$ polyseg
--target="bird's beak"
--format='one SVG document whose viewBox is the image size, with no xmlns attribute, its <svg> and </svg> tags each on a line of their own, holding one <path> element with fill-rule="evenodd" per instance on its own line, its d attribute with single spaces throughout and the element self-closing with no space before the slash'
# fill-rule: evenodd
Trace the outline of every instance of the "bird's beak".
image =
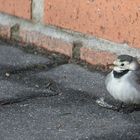
<svg viewBox="0 0 140 140">
<path fill-rule="evenodd" d="M 116 65 L 115 66 L 112 62 L 112 64 L 108 64 L 108 68 L 111 69 L 113 69 Z"/>
<path fill-rule="evenodd" d="M 113 62 L 114 63 L 108 64 L 108 68 L 111 69 L 112 69 L 117 66 L 119 65 L 120 61 L 118 59 Z"/>
<path fill-rule="evenodd" d="M 118 60 L 117 60 L 113 62 L 114 67 L 115 66 L 119 66 L 120 65 L 120 61 Z"/>
</svg>

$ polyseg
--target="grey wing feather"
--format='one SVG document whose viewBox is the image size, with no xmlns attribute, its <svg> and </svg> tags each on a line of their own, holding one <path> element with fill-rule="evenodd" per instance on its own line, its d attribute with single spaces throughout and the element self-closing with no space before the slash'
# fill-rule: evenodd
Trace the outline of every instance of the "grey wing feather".
<svg viewBox="0 0 140 140">
<path fill-rule="evenodd" d="M 140 83 L 140 69 L 135 71 L 134 72 L 134 79 L 139 85 Z"/>
</svg>

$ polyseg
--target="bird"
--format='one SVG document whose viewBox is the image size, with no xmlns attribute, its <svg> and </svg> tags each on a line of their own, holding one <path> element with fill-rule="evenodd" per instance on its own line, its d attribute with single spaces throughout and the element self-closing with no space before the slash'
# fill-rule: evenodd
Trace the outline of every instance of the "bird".
<svg viewBox="0 0 140 140">
<path fill-rule="evenodd" d="M 137 58 L 129 55 L 123 54 L 125 55 L 119 55 L 115 61 L 113 63 L 113 68 L 111 72 L 106 76 L 105 82 L 106 88 L 107 90 L 114 99 L 122 103 L 130 105 L 139 105 L 140 103 L 140 65 Z"/>
</svg>

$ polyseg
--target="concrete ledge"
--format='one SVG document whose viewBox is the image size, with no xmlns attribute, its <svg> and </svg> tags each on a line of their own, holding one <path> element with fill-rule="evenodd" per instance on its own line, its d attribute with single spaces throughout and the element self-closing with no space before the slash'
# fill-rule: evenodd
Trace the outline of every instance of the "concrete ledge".
<svg viewBox="0 0 140 140">
<path fill-rule="evenodd" d="M 61 29 L 55 27 L 49 26 L 44 26 L 43 24 L 39 24 L 39 23 L 35 24 L 31 22 L 23 20 L 19 18 L 3 14 L 0 14 L 0 36 L 3 37 L 7 37 L 7 39 L 11 38 L 17 41 L 35 45 L 39 47 L 41 47 L 45 48 L 50 51 L 55 52 L 57 52 L 63 54 L 72 58 L 72 57 L 81 59 L 91 64 L 98 64 L 105 65 L 112 62 L 116 57 L 118 55 L 123 54 L 127 54 L 135 56 L 139 58 L 140 58 L 140 49 L 134 48 L 129 47 L 127 44 L 120 44 L 112 42 L 102 39 L 91 36 L 87 36 L 87 35 L 67 30 Z M 75 43 L 76 41 L 76 44 L 81 44 L 81 46 L 76 46 Z M 79 51 L 77 52 L 72 52 L 74 51 Z M 73 55 L 78 55 L 79 56 L 75 56 Z M 78 49 L 75 48 L 78 47 Z"/>
<path fill-rule="evenodd" d="M 52 37 L 36 31 L 29 31 L 26 29 L 20 29 L 19 36 L 21 42 L 28 43 L 36 46 L 45 48 L 49 51 L 53 52 L 57 52 L 63 54 L 67 56 L 72 57 L 72 52 L 73 44 L 65 41 L 65 40 L 60 39 Z"/>
<path fill-rule="evenodd" d="M 5 38 L 10 39 L 10 32 L 11 28 L 7 25 L 1 25 L 0 23 L 0 37 L 7 39 Z"/>
</svg>

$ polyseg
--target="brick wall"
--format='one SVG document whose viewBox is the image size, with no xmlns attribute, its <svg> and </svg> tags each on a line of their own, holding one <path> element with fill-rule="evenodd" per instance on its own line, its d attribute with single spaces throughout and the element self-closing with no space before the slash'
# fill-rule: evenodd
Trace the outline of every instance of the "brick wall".
<svg viewBox="0 0 140 140">
<path fill-rule="evenodd" d="M 44 22 L 48 24 L 52 24 L 58 26 L 59 26 L 77 31 L 103 38 L 117 42 L 122 42 L 120 43 L 126 42 L 130 44 L 131 46 L 136 47 L 140 47 L 140 27 L 139 29 L 140 23 L 140 1 L 138 0 L 46 0 L 45 3 L 45 7 Z"/>
<path fill-rule="evenodd" d="M 104 39 L 114 43 L 123 44 L 127 44 L 131 52 L 131 48 L 138 49 L 135 51 L 139 51 L 140 45 L 140 1 L 138 0 L 95 0 L 5 0 L 0 0 L 0 12 L 12 15 L 26 20 L 30 22 L 34 25 L 39 23 L 43 26 L 45 25 L 46 27 L 50 25 L 56 27 L 66 29 L 70 34 L 72 30 L 73 31 L 88 35 L 94 38 Z M 58 37 L 59 42 L 59 46 L 57 49 L 57 43 L 53 43 L 53 45 L 49 49 L 50 40 L 54 40 L 51 36 L 47 37 L 46 41 L 49 37 L 49 43 L 45 44 L 41 41 L 38 46 L 45 46 L 48 50 L 55 51 L 65 54 L 72 57 L 73 49 L 74 45 L 67 41 L 67 39 L 63 41 L 62 38 Z M 108 53 L 108 45 L 101 50 L 96 53 L 98 49 L 96 49 L 96 44 L 94 50 L 90 48 L 82 49 L 84 48 L 78 50 L 81 51 L 80 57 L 84 60 L 90 61 L 91 64 L 95 60 L 94 58 L 89 58 L 91 53 L 91 57 L 96 56 L 96 58 L 101 57 L 101 52 L 105 58 L 104 54 Z M 31 35 L 27 28 L 26 30 L 20 28 L 19 34 L 21 41 L 27 42 L 27 37 Z M 0 26 L 0 35 L 7 34 L 3 31 L 9 31 L 10 29 L 5 30 L 6 26 Z M 38 38 L 33 38 L 29 41 L 32 42 L 31 40 L 36 44 Z M 38 30 L 38 37 L 42 36 L 43 40 L 45 35 L 40 34 Z M 118 54 L 115 52 L 116 46 L 111 56 Z M 107 56 L 107 62 L 111 60 Z M 118 50 L 122 49 L 118 46 Z M 100 55 L 95 56 L 95 53 Z M 128 48 L 125 49 L 129 52 Z M 9 35 L 6 36 L 10 38 Z M 61 43 L 63 44 L 61 48 Z M 68 50 L 66 49 L 68 45 Z M 20 21 L 18 24 L 20 25 Z M 88 58 L 85 57 L 88 56 Z M 1 25 L 1 20 L 0 24 Z"/>
<path fill-rule="evenodd" d="M 30 19 L 31 19 L 32 12 L 31 9 L 32 11 L 31 4 L 31 0 L 0 0 L 0 11 L 3 12 L 16 16 L 23 18 Z"/>
</svg>

